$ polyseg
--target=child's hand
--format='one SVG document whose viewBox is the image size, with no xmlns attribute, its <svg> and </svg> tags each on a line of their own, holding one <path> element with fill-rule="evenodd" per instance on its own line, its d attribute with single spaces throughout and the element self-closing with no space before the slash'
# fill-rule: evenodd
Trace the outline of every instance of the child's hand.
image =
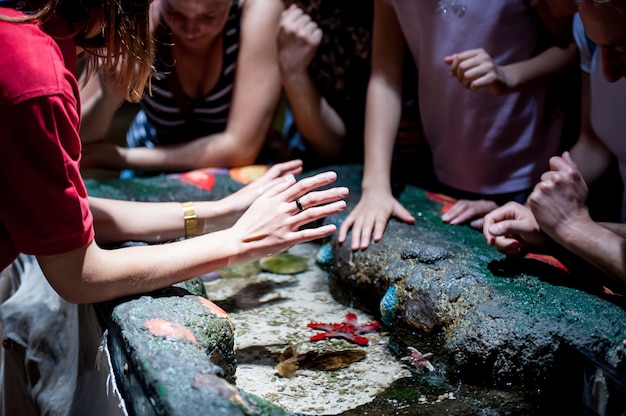
<svg viewBox="0 0 626 416">
<path fill-rule="evenodd" d="M 501 66 L 496 65 L 490 55 L 484 49 L 473 49 L 451 55 L 444 58 L 444 62 L 450 66 L 450 71 L 451 77 L 456 77 L 463 86 L 468 89 L 473 91 L 484 88 L 493 95 L 497 96 L 507 92 L 508 86 L 504 71 Z"/>
</svg>

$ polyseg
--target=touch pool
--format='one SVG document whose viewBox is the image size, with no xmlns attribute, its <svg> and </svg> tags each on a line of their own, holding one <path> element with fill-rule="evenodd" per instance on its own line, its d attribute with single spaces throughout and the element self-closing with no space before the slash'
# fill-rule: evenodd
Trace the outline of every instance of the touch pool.
<svg viewBox="0 0 626 416">
<path fill-rule="evenodd" d="M 365 252 L 354 253 L 331 240 L 329 245 L 295 247 L 296 253 L 308 258 L 309 270 L 296 275 L 257 274 L 255 278 L 265 282 L 266 291 L 261 298 L 245 298 L 248 308 L 241 308 L 222 284 L 230 279 L 231 295 L 240 281 L 241 288 L 253 283 L 253 279 L 205 277 L 206 283 L 185 286 L 103 306 L 99 310 L 109 331 L 111 348 L 130 413 L 143 414 L 222 414 L 281 414 L 287 412 L 318 414 L 534 414 L 554 410 L 587 410 L 606 415 L 624 408 L 623 373 L 626 314 L 617 297 L 603 295 L 597 284 L 585 285 L 580 274 L 585 270 L 562 253 L 552 253 L 556 262 L 546 262 L 546 256 L 511 263 L 485 245 L 478 233 L 467 228 L 447 226 L 437 219 L 443 202 L 409 186 L 400 198 L 419 219 L 413 226 L 391 222 L 384 241 Z M 381 330 L 364 335 L 370 340 L 366 359 L 334 372 L 300 370 L 291 378 L 279 378 L 275 373 L 276 357 L 285 347 L 296 343 L 301 352 L 313 348 L 355 348 L 344 340 L 306 341 L 315 332 L 306 326 L 310 321 L 341 322 L 347 310 L 356 313 L 360 321 L 381 320 L 386 324 Z M 231 175 L 214 175 L 210 191 L 175 178 L 87 183 L 91 195 L 147 200 L 216 199 L 242 186 Z M 410 354 L 409 346 L 430 354 L 434 373 L 415 373 L 399 358 Z M 339 182 L 351 188 L 350 206 L 358 199 L 361 167 L 338 167 Z M 177 336 L 151 331 L 144 323 L 155 320 L 169 321 Z M 230 319 L 201 299 L 203 288 L 208 287 L 209 297 L 229 312 Z M 328 278 L 317 269 L 316 259 L 329 272 Z M 358 396 L 366 396 L 363 402 L 351 401 Z M 318 259 L 318 249 L 327 254 Z M 287 307 L 291 301 L 297 308 Z"/>
</svg>

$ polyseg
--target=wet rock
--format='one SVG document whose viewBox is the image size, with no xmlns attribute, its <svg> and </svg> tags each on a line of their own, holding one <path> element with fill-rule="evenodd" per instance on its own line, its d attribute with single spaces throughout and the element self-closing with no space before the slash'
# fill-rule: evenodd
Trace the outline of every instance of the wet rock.
<svg viewBox="0 0 626 416">
<path fill-rule="evenodd" d="M 626 371 L 622 342 L 626 337 L 626 312 L 617 304 L 603 298 L 601 287 L 581 283 L 589 280 L 585 275 L 589 270 L 581 261 L 563 253 L 554 253 L 564 264 L 569 265 L 570 274 L 565 274 L 560 269 L 522 260 L 510 263 L 494 249 L 485 244 L 482 234 L 465 226 L 451 226 L 441 222 L 440 204 L 427 198 L 423 190 L 408 186 L 399 200 L 416 216 L 416 224 L 405 224 L 391 219 L 381 242 L 371 244 L 367 250 L 353 252 L 348 244 L 338 244 L 336 238 L 331 242 L 334 253 L 334 266 L 331 270 L 331 284 L 336 298 L 378 314 L 391 329 L 405 327 L 430 338 L 435 348 L 425 348 L 444 361 L 450 374 L 454 374 L 461 379 L 489 385 L 504 386 L 516 385 L 541 386 L 555 380 L 555 374 L 571 374 L 570 368 L 581 368 L 580 363 L 569 362 L 570 351 L 591 351 L 617 371 Z M 359 184 L 341 183 L 351 188 L 351 197 L 359 191 Z M 348 210 L 341 215 L 345 218 L 354 204 L 349 203 Z"/>
</svg>

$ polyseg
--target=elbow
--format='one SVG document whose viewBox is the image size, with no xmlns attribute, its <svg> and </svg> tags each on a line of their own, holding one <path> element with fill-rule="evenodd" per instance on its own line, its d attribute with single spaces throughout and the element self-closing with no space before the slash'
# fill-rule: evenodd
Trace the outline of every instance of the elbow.
<svg viewBox="0 0 626 416">
<path fill-rule="evenodd" d="M 232 153 L 223 159 L 223 166 L 228 167 L 238 167 L 250 165 L 254 164 L 257 160 L 260 153 L 260 149 L 249 149 L 234 149 Z"/>
<path fill-rule="evenodd" d="M 229 164 L 229 166 L 234 167 L 238 167 L 250 165 L 254 164 L 257 160 L 258 154 L 252 155 L 251 153 L 250 155 L 246 155 L 238 157 L 234 157 Z"/>
<path fill-rule="evenodd" d="M 76 304 L 80 304 L 91 303 L 95 302 L 89 294 L 89 291 L 84 286 L 79 284 L 80 285 L 53 285 L 53 289 L 66 301 L 70 303 Z"/>
<path fill-rule="evenodd" d="M 67 275 L 61 280 L 57 279 L 57 280 L 48 279 L 53 289 L 67 302 L 75 304 L 84 304 L 100 302 L 110 298 L 102 287 L 94 282 L 87 276 L 83 275 L 78 279 L 70 279 Z"/>
</svg>

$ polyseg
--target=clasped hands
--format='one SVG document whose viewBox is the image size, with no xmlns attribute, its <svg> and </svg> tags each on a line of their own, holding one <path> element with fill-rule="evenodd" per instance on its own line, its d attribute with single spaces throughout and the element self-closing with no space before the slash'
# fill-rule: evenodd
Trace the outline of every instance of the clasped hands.
<svg viewBox="0 0 626 416">
<path fill-rule="evenodd" d="M 489 245 L 508 255 L 523 255 L 529 245 L 538 246 L 547 242 L 547 237 L 561 244 L 577 227 L 580 221 L 589 221 L 589 214 L 586 204 L 588 189 L 577 166 L 571 158 L 569 152 L 565 152 L 562 157 L 551 157 L 550 162 L 550 171 L 544 173 L 528 199 L 526 205 L 510 202 L 486 215 L 484 220 L 483 233 Z"/>
</svg>

